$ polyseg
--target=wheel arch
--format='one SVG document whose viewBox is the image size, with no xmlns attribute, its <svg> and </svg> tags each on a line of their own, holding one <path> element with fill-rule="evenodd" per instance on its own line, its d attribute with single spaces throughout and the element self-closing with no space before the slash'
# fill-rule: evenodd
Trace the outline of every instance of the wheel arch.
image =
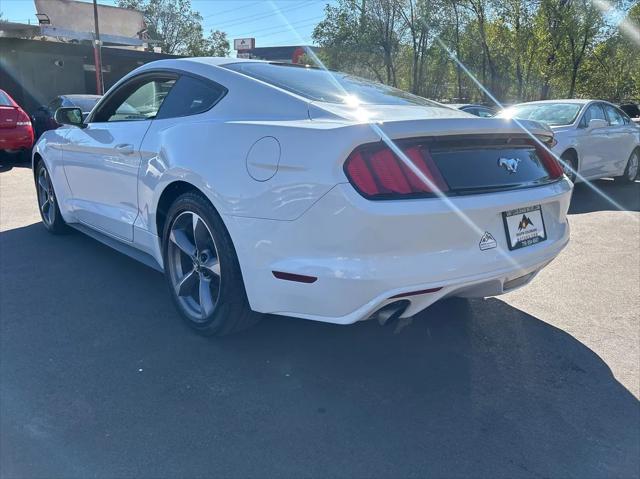
<svg viewBox="0 0 640 479">
<path fill-rule="evenodd" d="M 156 207 L 155 222 L 156 230 L 158 237 L 162 238 L 167 218 L 167 214 L 171 206 L 176 199 L 183 194 L 190 191 L 199 193 L 211 203 L 206 194 L 193 184 L 183 180 L 175 180 L 165 186 L 159 197 Z M 216 207 L 212 204 L 214 208 Z"/>
<path fill-rule="evenodd" d="M 35 179 L 36 175 L 36 170 L 39 163 L 39 162 L 44 161 L 43 157 L 42 156 L 39 152 L 35 152 L 33 155 L 32 162 L 32 175 L 33 173 Z"/>
<path fill-rule="evenodd" d="M 572 146 L 571 146 L 564 150 L 560 156 L 561 157 L 567 154 L 568 154 L 572 155 L 579 163 L 579 156 L 577 150 Z"/>
</svg>

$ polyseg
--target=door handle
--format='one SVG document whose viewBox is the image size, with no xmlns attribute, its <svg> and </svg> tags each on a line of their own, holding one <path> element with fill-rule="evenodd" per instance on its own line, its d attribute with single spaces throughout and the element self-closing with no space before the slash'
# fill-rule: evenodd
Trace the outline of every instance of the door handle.
<svg viewBox="0 0 640 479">
<path fill-rule="evenodd" d="M 115 146 L 115 148 L 118 152 L 122 154 L 129 155 L 133 153 L 134 149 L 132 144 L 119 144 Z"/>
</svg>

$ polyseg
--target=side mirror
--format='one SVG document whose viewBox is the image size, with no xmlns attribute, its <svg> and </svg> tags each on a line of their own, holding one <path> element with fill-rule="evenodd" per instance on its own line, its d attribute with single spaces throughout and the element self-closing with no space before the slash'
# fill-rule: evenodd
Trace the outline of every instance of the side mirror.
<svg viewBox="0 0 640 479">
<path fill-rule="evenodd" d="M 55 121 L 59 124 L 64 125 L 70 125 L 79 127 L 83 129 L 86 125 L 84 124 L 82 112 L 80 108 L 72 107 L 63 107 L 57 109 L 54 116 Z"/>
<path fill-rule="evenodd" d="M 591 119 L 588 125 L 588 129 L 591 130 L 602 128 L 609 126 L 607 121 L 602 119 Z"/>
</svg>

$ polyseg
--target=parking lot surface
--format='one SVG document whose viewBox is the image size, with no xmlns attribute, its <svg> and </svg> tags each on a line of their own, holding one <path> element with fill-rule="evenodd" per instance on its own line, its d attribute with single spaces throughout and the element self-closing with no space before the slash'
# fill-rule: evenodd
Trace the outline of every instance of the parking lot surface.
<svg viewBox="0 0 640 479">
<path fill-rule="evenodd" d="M 625 209 L 620 212 L 586 185 L 577 185 L 571 208 L 572 241 L 566 250 L 527 287 L 495 299 L 441 301 L 408 323 L 382 327 L 372 321 L 345 327 L 269 315 L 250 331 L 215 340 L 196 336 L 182 323 L 172 305 L 162 275 L 78 233 L 51 237 L 39 222 L 31 170 L 5 161 L 0 166 L 0 477 L 128 478 L 165 477 L 520 477 L 633 478 L 640 473 L 640 181 L 624 188 L 604 180 L 594 184 Z"/>
</svg>

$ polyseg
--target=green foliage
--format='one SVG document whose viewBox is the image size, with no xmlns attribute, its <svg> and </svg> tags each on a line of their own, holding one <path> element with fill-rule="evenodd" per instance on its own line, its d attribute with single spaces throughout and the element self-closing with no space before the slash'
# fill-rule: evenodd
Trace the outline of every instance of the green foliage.
<svg viewBox="0 0 640 479">
<path fill-rule="evenodd" d="M 436 99 L 455 99 L 461 101 L 487 101 L 489 97 L 476 83 L 474 78 L 501 101 L 509 102 L 574 96 L 607 98 L 615 101 L 640 96 L 640 40 L 632 40 L 638 33 L 640 6 L 637 0 L 615 0 L 611 2 L 622 14 L 613 15 L 599 10 L 606 3 L 587 0 L 338 0 L 337 4 L 325 7 L 326 18 L 313 31 L 314 40 L 323 48 L 321 56 L 326 66 L 365 76 Z M 624 33 L 615 26 L 626 15 L 629 26 Z"/>
<path fill-rule="evenodd" d="M 150 39 L 159 40 L 159 45 L 164 53 L 192 56 L 228 56 L 230 51 L 229 44 L 225 33 L 219 30 L 211 31 L 208 37 L 204 36 L 202 24 L 202 16 L 191 8 L 191 0 L 118 0 L 118 6 L 125 8 L 135 9 L 143 12 Z"/>
</svg>

